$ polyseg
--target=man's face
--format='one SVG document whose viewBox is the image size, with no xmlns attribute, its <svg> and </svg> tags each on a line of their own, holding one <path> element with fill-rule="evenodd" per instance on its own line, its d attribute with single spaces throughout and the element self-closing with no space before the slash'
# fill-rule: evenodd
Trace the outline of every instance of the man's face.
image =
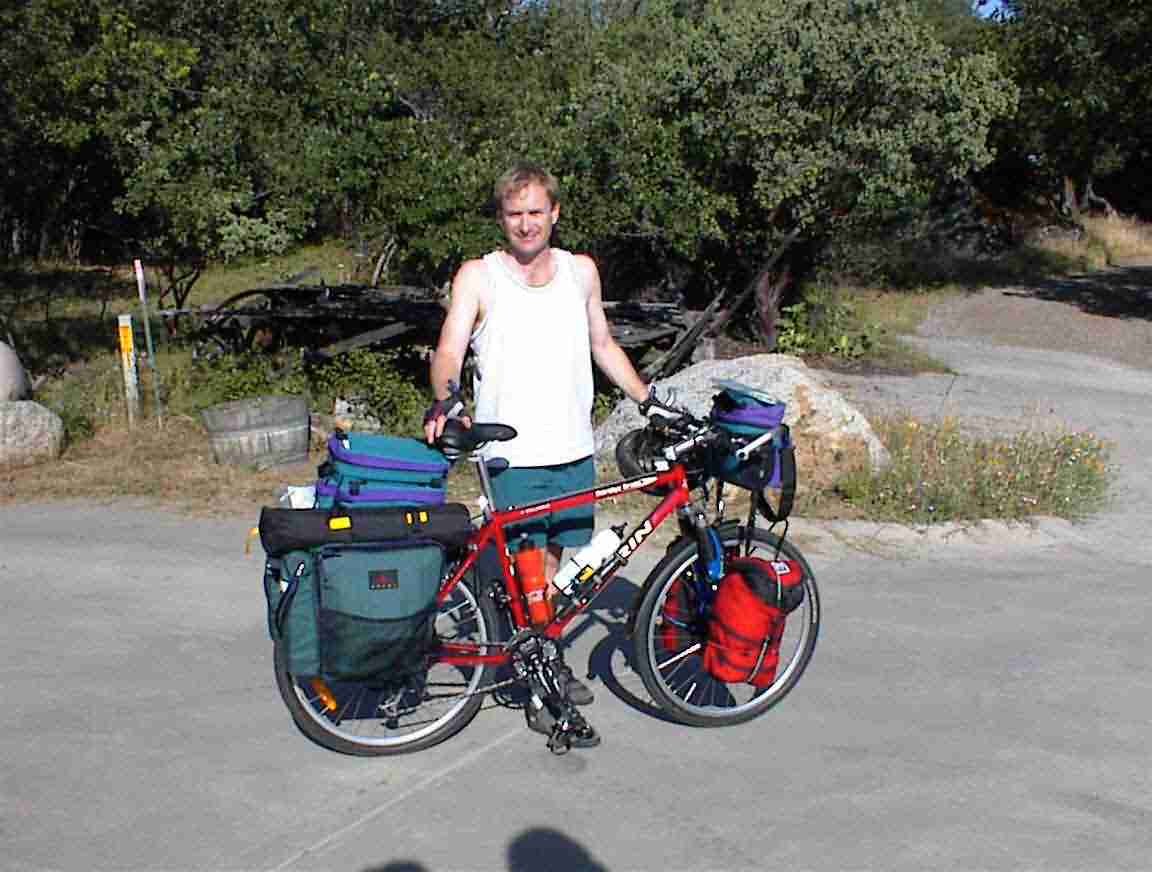
<svg viewBox="0 0 1152 872">
<path fill-rule="evenodd" d="M 525 261 L 530 260 L 548 247 L 552 228 L 559 215 L 559 205 L 552 203 L 545 188 L 537 183 L 530 183 L 504 197 L 501 203 L 500 224 L 508 243 L 510 251 L 518 260 Z"/>
</svg>

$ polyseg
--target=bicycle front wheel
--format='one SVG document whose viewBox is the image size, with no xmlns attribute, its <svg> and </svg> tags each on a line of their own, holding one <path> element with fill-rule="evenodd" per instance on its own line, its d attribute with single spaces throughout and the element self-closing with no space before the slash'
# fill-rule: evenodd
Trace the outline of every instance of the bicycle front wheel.
<svg viewBox="0 0 1152 872">
<path fill-rule="evenodd" d="M 310 739 L 332 751 L 361 756 L 382 756 L 418 751 L 443 741 L 458 732 L 474 718 L 482 704 L 484 689 L 492 683 L 496 670 L 491 666 L 449 664 L 432 660 L 426 673 L 380 687 L 350 682 L 332 682 L 309 676 L 296 676 L 287 670 L 285 653 L 278 643 L 275 647 L 275 673 L 279 692 L 298 728 Z M 496 641 L 498 618 L 496 604 L 470 581 L 457 584 L 436 614 L 435 637 L 437 641 L 483 645 Z"/>
<path fill-rule="evenodd" d="M 735 725 L 759 716 L 779 702 L 795 687 L 814 651 L 820 624 L 819 594 L 811 568 L 797 547 L 773 534 L 732 523 L 718 529 L 726 558 L 746 553 L 768 559 L 778 554 L 797 561 L 803 571 L 804 603 L 788 616 L 780 651 L 779 667 L 772 685 L 764 687 L 718 681 L 703 668 L 703 653 L 707 638 L 707 614 L 698 610 L 699 587 L 698 543 L 687 540 L 674 546 L 648 577 L 632 634 L 636 667 L 653 701 L 674 720 L 687 725 L 709 727 Z"/>
</svg>

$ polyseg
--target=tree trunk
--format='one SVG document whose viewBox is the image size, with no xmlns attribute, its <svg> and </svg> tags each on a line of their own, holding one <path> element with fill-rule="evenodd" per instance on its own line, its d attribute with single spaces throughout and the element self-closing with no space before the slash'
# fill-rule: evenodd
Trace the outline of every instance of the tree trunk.
<svg viewBox="0 0 1152 872">
<path fill-rule="evenodd" d="M 1094 191 L 1093 180 L 1090 175 L 1086 184 L 1083 199 L 1083 203 L 1085 207 L 1102 210 L 1107 217 L 1114 217 L 1117 213 L 1115 209 L 1107 199 L 1099 195 Z"/>
<path fill-rule="evenodd" d="M 756 305 L 756 317 L 762 339 L 769 350 L 775 350 L 777 338 L 776 327 L 780 312 L 779 304 L 784 292 L 791 280 L 790 270 L 786 267 L 780 272 L 775 274 L 765 271 L 761 272 L 756 281 L 755 301 Z"/>
<path fill-rule="evenodd" d="M 1079 204 L 1076 192 L 1076 184 L 1072 177 L 1067 175 L 1063 177 L 1063 188 L 1061 206 L 1061 212 L 1066 216 L 1078 222 L 1080 217 L 1080 211 Z"/>
</svg>

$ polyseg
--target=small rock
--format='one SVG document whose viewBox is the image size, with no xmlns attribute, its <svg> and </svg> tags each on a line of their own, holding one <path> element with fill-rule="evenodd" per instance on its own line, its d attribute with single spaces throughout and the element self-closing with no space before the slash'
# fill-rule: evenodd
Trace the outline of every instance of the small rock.
<svg viewBox="0 0 1152 872">
<path fill-rule="evenodd" d="M 23 366 L 14 350 L 4 342 L 0 342 L 0 402 L 23 400 L 29 395 L 30 389 L 28 378 Z"/>
<path fill-rule="evenodd" d="M 0 467 L 23 467 L 57 459 L 63 450 L 64 427 L 62 421 L 56 413 L 37 403 L 30 401 L 0 402 Z"/>
</svg>

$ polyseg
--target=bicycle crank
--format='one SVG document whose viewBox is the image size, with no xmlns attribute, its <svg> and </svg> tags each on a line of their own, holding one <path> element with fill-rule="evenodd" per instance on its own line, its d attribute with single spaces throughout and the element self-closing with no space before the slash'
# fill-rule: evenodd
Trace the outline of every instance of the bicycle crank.
<svg viewBox="0 0 1152 872">
<path fill-rule="evenodd" d="M 518 639 L 512 649 L 512 665 L 514 673 L 529 691 L 530 697 L 524 709 L 528 728 L 548 736 L 548 748 L 553 754 L 562 755 L 572 748 L 592 748 L 601 743 L 600 735 L 592 728 L 567 697 L 564 663 L 558 647 L 553 640 L 534 634 Z"/>
</svg>

